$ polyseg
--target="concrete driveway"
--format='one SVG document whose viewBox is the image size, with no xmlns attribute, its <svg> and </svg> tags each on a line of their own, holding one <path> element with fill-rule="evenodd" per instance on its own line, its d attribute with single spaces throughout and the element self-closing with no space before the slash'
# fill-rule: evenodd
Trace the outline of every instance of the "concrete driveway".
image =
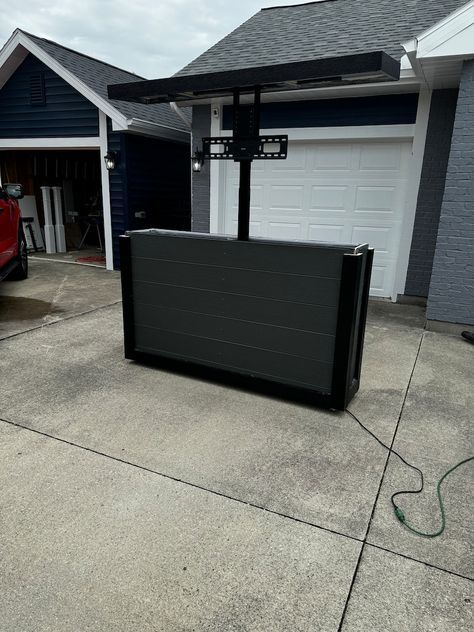
<svg viewBox="0 0 474 632">
<path fill-rule="evenodd" d="M 439 539 L 423 539 L 408 532 L 394 519 L 389 500 L 391 492 L 419 485 L 415 474 L 384 450 L 345 413 L 333 413 L 131 363 L 123 359 L 118 276 L 101 270 L 56 263 L 35 263 L 30 281 L 1 285 L 0 398 L 0 628 L 2 632 L 178 632 L 417 631 L 460 632 L 472 629 L 473 577 L 472 542 L 473 470 L 470 464 L 456 471 L 444 484 L 448 528 Z M 471 423 L 474 403 L 474 348 L 459 338 L 424 331 L 420 307 L 372 303 L 366 339 L 362 389 L 350 407 L 373 432 L 396 449 L 426 472 L 427 491 L 420 497 L 403 497 L 403 507 L 411 522 L 423 530 L 435 529 L 439 521 L 434 485 L 449 466 L 473 454 Z M 43 312 L 22 310 L 32 299 L 48 303 Z"/>
</svg>

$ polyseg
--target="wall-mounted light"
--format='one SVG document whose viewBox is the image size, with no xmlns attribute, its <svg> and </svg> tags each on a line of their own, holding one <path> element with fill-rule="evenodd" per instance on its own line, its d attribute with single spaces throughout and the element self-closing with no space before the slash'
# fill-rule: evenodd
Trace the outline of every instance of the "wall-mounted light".
<svg viewBox="0 0 474 632">
<path fill-rule="evenodd" d="M 196 149 L 195 153 L 194 154 L 191 159 L 192 163 L 192 171 L 195 172 L 200 172 L 204 163 L 204 156 L 203 152 Z"/>
<path fill-rule="evenodd" d="M 113 151 L 109 151 L 104 157 L 105 165 L 107 170 L 111 170 L 115 169 L 118 163 L 118 153 Z"/>
</svg>

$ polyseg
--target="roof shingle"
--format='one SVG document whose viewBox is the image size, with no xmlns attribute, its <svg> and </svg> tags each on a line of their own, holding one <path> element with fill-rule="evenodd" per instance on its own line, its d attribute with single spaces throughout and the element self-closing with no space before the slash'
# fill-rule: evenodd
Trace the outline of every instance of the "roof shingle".
<svg viewBox="0 0 474 632">
<path fill-rule="evenodd" d="M 419 34 L 465 4 L 467 0 L 326 0 L 304 4 L 263 9 L 181 70 L 177 75 L 224 71 L 232 69 L 299 61 L 382 50 L 399 60 L 403 54 L 401 43 Z"/>
</svg>

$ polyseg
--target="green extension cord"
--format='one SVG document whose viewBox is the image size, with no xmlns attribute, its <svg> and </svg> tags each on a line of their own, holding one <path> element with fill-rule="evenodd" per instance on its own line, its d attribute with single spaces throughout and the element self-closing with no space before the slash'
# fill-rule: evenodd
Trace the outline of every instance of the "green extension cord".
<svg viewBox="0 0 474 632">
<path fill-rule="evenodd" d="M 406 465 L 419 473 L 421 481 L 420 489 L 414 490 L 402 490 L 394 493 L 391 497 L 391 502 L 393 506 L 395 515 L 403 526 L 413 533 L 419 536 L 429 538 L 434 538 L 439 536 L 444 532 L 446 525 L 446 519 L 444 503 L 441 493 L 441 486 L 444 480 L 453 472 L 458 468 L 467 463 L 474 460 L 474 456 L 461 461 L 448 470 L 437 483 L 437 496 L 440 509 L 441 521 L 441 526 L 437 531 L 430 533 L 420 531 L 410 525 L 407 521 L 404 513 L 400 507 L 395 503 L 395 498 L 400 495 L 411 494 L 418 494 L 422 492 L 424 488 L 424 478 L 423 473 L 420 469 L 406 461 L 401 455 L 392 448 L 386 445 L 373 433 L 350 411 L 346 409 L 347 413 L 367 432 L 383 447 L 388 450 L 390 454 L 394 454 Z"/>
</svg>

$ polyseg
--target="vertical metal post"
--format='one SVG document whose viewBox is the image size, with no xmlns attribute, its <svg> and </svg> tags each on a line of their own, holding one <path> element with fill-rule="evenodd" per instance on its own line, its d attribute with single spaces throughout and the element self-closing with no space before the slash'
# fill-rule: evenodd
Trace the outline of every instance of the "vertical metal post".
<svg viewBox="0 0 474 632">
<path fill-rule="evenodd" d="M 358 386 L 355 374 L 354 359 L 357 343 L 356 337 L 359 332 L 357 326 L 357 319 L 360 308 L 360 292 L 362 281 L 362 267 L 365 255 L 359 254 L 344 254 L 341 274 L 340 291 L 336 332 L 331 397 L 331 406 L 338 410 L 344 410 L 351 398 L 351 394 Z"/>
<path fill-rule="evenodd" d="M 260 129 L 260 100 L 261 92 L 260 87 L 256 86 L 254 93 L 254 103 L 250 111 L 243 115 L 241 121 L 242 108 L 250 106 L 240 106 L 240 91 L 236 88 L 233 93 L 233 133 L 234 137 L 258 137 Z M 239 160 L 240 164 L 239 199 L 238 200 L 238 240 L 245 241 L 249 240 L 250 220 L 251 184 L 251 169 L 252 157 L 244 160 Z"/>
<path fill-rule="evenodd" d="M 239 135 L 239 130 L 240 108 L 240 92 L 238 89 L 234 89 L 233 92 L 233 136 L 235 137 Z"/>
<path fill-rule="evenodd" d="M 124 342 L 125 358 L 135 360 L 135 327 L 134 310 L 132 269 L 131 240 L 129 235 L 121 235 L 119 238 L 121 276 L 122 298 L 122 305 L 124 329 Z"/>
<path fill-rule="evenodd" d="M 363 287 L 361 303 L 361 311 L 359 319 L 359 328 L 357 349 L 355 379 L 360 380 L 365 333 L 368 308 L 370 285 L 373 262 L 374 254 L 374 248 L 369 248 L 367 253 L 363 281 Z"/>
<path fill-rule="evenodd" d="M 238 211 L 238 240 L 247 241 L 249 238 L 250 214 L 251 186 L 251 161 L 241 161 L 240 164 L 239 200 Z"/>
</svg>

